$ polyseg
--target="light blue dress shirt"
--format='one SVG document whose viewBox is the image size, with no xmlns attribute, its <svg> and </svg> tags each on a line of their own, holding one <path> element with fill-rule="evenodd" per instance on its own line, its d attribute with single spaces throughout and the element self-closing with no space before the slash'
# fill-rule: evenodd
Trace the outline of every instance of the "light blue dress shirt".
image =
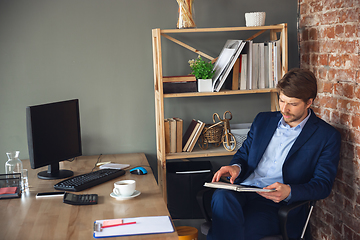
<svg viewBox="0 0 360 240">
<path fill-rule="evenodd" d="M 312 111 L 308 111 L 308 116 L 299 124 L 295 127 L 292 128 L 286 123 L 282 117 L 279 122 L 276 130 L 257 167 L 251 175 L 240 184 L 242 185 L 254 186 L 262 188 L 277 182 L 283 183 L 282 168 L 287 155 L 303 128 L 310 116 L 311 112 Z M 290 199 L 291 195 L 286 199 L 286 201 Z"/>
</svg>

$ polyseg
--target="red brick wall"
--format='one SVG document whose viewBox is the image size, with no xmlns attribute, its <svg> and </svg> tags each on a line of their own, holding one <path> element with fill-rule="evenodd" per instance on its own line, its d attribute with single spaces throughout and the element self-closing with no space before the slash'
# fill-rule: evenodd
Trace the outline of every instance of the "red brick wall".
<svg viewBox="0 0 360 240">
<path fill-rule="evenodd" d="M 338 173 L 331 195 L 326 199 L 318 202 L 311 220 L 312 234 L 315 240 L 345 240 L 360 239 L 360 65 L 360 46 L 360 0 L 299 0 L 299 28 L 300 62 L 301 67 L 312 70 L 316 75 L 319 81 L 319 93 L 314 105 L 314 109 L 317 115 L 337 128 L 342 134 L 341 156 Z"/>
</svg>

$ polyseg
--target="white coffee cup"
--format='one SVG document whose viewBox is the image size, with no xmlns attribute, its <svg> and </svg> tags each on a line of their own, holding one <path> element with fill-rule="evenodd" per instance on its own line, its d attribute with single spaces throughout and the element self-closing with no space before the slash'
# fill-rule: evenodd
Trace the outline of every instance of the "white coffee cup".
<svg viewBox="0 0 360 240">
<path fill-rule="evenodd" d="M 136 181 L 134 180 L 122 180 L 114 183 L 114 187 L 113 192 L 115 195 L 128 196 L 132 195 L 135 191 L 136 187 Z"/>
</svg>

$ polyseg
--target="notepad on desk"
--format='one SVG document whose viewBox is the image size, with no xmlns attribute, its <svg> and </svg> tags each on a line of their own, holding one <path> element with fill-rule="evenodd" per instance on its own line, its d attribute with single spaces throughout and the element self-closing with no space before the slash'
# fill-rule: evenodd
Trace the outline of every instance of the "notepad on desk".
<svg viewBox="0 0 360 240">
<path fill-rule="evenodd" d="M 117 226 L 102 228 L 97 226 L 101 225 L 105 222 L 110 220 L 99 220 L 95 221 L 94 226 L 94 238 L 100 238 L 115 237 L 126 236 L 139 235 L 152 234 L 169 233 L 174 232 L 174 228 L 171 221 L 169 216 L 150 216 L 148 217 L 124 218 L 123 221 L 125 223 L 131 222 L 131 223 L 135 222 L 135 224 L 121 224 Z"/>
<path fill-rule="evenodd" d="M 98 168 L 103 169 L 124 169 L 130 166 L 130 164 L 125 164 L 111 163 L 107 163 L 102 165 Z"/>
</svg>

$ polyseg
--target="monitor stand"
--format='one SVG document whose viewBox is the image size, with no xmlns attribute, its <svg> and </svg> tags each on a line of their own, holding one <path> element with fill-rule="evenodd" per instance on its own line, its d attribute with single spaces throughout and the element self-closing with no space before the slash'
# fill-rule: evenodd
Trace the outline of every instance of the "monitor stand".
<svg viewBox="0 0 360 240">
<path fill-rule="evenodd" d="M 73 171 L 69 170 L 59 170 L 59 163 L 53 163 L 55 164 L 48 165 L 48 169 L 49 170 L 40 172 L 37 174 L 38 178 L 47 180 L 56 179 L 60 179 L 70 177 L 74 175 Z"/>
</svg>

